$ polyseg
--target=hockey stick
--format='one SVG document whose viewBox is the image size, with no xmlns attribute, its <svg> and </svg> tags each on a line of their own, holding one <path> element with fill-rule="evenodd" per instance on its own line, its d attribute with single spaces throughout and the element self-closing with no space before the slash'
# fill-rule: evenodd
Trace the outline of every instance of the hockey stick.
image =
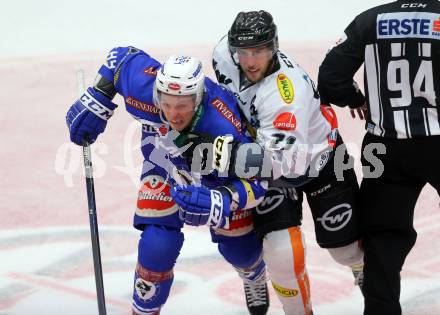
<svg viewBox="0 0 440 315">
<path fill-rule="evenodd" d="M 86 138 L 83 142 L 83 150 L 84 164 L 86 179 L 87 198 L 88 200 L 89 218 L 92 246 L 94 269 L 96 287 L 99 315 L 106 315 L 106 310 L 104 290 L 101 259 L 99 240 L 98 225 L 95 199 L 93 175 L 92 168 L 91 151 L 89 143 Z M 77 71 L 77 83 L 79 96 L 81 96 L 85 89 L 84 76 L 84 71 L 81 69 Z"/>
</svg>

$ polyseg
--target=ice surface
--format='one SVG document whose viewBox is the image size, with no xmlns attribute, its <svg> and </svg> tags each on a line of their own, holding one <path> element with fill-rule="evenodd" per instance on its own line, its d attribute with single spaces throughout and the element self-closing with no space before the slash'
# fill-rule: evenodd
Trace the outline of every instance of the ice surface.
<svg viewBox="0 0 440 315">
<path fill-rule="evenodd" d="M 238 11 L 263 8 L 272 12 L 278 25 L 282 50 L 293 56 L 315 79 L 318 67 L 326 51 L 356 14 L 367 8 L 386 1 L 317 0 L 313 1 L 262 0 L 244 1 L 224 0 L 220 2 L 204 1 L 84 1 L 47 0 L 35 1 L 3 1 L 0 13 L 0 110 L 1 156 L 0 183 L 0 315 L 45 314 L 97 314 L 86 197 L 80 149 L 70 144 L 64 120 L 65 112 L 76 97 L 75 71 L 80 68 L 85 70 L 87 83 L 92 81 L 108 50 L 117 45 L 134 45 L 147 51 L 161 61 L 169 54 L 180 53 L 195 55 L 203 60 L 208 74 L 210 53 L 216 42 L 227 30 Z M 141 161 L 140 152 L 135 149 L 140 129 L 123 110 L 119 110 L 110 122 L 104 135 L 92 146 L 95 169 L 95 183 L 108 314 L 130 314 L 133 270 L 135 265 L 138 234 L 131 226 L 137 191 L 138 166 Z M 175 283 L 163 314 L 246 314 L 242 285 L 235 273 L 221 258 L 204 228 L 185 228 L 186 241 L 175 271 Z M 428 187 L 422 192 L 416 211 L 415 224 L 419 234 L 418 242 L 408 258 L 403 273 L 402 302 L 407 315 L 439 314 L 440 267 L 439 244 L 439 197 Z M 312 298 L 316 315 L 354 315 L 362 313 L 362 299 L 358 289 L 353 286 L 350 272 L 333 262 L 327 252 L 317 247 L 309 212 L 306 206 L 304 224 L 308 248 L 307 263 L 311 278 Z M 356 155 L 363 133 L 362 123 L 349 119 L 346 111 L 338 110 L 342 133 Z M 272 305 L 269 314 L 283 314 L 282 309 L 272 290 Z"/>
</svg>

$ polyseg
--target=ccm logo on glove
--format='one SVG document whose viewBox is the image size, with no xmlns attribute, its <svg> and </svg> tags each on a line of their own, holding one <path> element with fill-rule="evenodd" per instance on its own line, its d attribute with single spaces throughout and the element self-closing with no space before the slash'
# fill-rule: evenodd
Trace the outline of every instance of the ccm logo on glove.
<svg viewBox="0 0 440 315">
<path fill-rule="evenodd" d="M 229 163 L 229 151 L 228 144 L 232 142 L 234 137 L 230 136 L 220 136 L 215 139 L 214 144 L 214 158 L 212 167 L 220 172 L 224 172 L 227 168 Z"/>
<path fill-rule="evenodd" d="M 209 217 L 208 221 L 212 222 L 213 226 L 217 227 L 220 225 L 222 217 L 223 207 L 223 200 L 222 195 L 219 191 L 215 190 L 211 190 L 211 202 L 212 200 L 211 207 L 210 217 Z"/>
<path fill-rule="evenodd" d="M 85 107 L 90 111 L 100 118 L 104 120 L 108 120 L 113 114 L 113 110 L 110 109 L 104 106 L 99 103 L 86 91 L 81 97 L 80 100 L 84 107 Z"/>
</svg>

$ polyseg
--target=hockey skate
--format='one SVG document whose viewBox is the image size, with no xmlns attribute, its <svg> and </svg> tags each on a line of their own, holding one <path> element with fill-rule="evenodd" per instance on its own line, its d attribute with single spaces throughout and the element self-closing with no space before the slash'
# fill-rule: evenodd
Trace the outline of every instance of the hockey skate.
<svg viewBox="0 0 440 315">
<path fill-rule="evenodd" d="M 243 282 L 247 307 L 251 315 L 263 315 L 267 314 L 269 306 L 269 296 L 267 282 L 266 271 L 266 267 L 264 262 L 260 256 L 254 265 L 248 268 L 235 268 Z"/>
<path fill-rule="evenodd" d="M 244 280 L 244 288 L 246 300 L 247 307 L 251 315 L 263 315 L 267 314 L 269 306 L 269 295 L 268 291 L 267 282 L 261 280 L 253 282 L 248 280 Z"/>
</svg>

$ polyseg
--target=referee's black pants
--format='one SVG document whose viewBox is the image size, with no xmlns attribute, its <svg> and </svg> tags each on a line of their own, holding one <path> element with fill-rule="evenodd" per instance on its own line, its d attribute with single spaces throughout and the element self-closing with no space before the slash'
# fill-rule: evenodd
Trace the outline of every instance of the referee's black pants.
<svg viewBox="0 0 440 315">
<path fill-rule="evenodd" d="M 365 260 L 363 290 L 365 299 L 364 315 L 400 315 L 402 312 L 399 300 L 400 294 L 400 273 L 405 261 L 406 257 L 415 243 L 417 235 L 413 225 L 414 209 L 421 190 L 428 182 L 440 193 L 440 136 L 435 136 L 413 139 L 389 139 L 368 134 L 364 138 L 362 149 L 362 163 L 364 167 L 372 167 L 372 159 L 365 156 L 364 149 L 367 145 L 377 143 L 385 145 L 386 154 L 381 155 L 375 154 L 383 163 L 383 174 L 376 178 L 365 178 L 365 171 L 360 190 L 360 223 L 364 238 Z"/>
</svg>

